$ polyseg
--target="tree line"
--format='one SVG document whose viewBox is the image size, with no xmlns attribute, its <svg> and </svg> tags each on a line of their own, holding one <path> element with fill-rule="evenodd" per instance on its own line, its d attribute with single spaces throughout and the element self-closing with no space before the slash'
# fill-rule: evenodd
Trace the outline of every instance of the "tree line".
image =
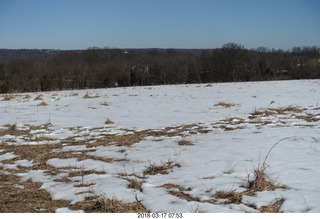
<svg viewBox="0 0 320 219">
<path fill-rule="evenodd" d="M 90 48 L 86 50 L 68 51 L 62 51 L 53 56 L 47 57 L 32 57 L 8 61 L 0 64 L 0 93 L 46 91 L 57 90 L 112 87 L 119 86 L 136 86 L 170 84 L 197 83 L 228 82 L 269 80 L 296 79 L 309 79 L 320 78 L 320 47 L 295 47 L 288 51 L 278 50 L 261 47 L 249 50 L 237 43 L 227 43 L 220 48 L 211 50 L 203 50 L 200 55 L 174 49 L 161 50 L 157 49 L 143 50 L 130 50 L 103 48 Z"/>
</svg>

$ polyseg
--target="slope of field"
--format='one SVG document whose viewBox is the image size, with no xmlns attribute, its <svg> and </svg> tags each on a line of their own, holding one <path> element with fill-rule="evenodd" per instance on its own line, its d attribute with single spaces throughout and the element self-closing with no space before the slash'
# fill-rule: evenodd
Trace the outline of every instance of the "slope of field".
<svg viewBox="0 0 320 219">
<path fill-rule="evenodd" d="M 2 182 L 0 189 L 0 212 L 140 212 L 144 211 L 157 212 L 320 212 L 320 188 L 318 182 L 320 178 L 320 80 L 302 80 L 300 81 L 283 81 L 139 87 L 15 94 L 0 95 L 0 178 Z"/>
</svg>

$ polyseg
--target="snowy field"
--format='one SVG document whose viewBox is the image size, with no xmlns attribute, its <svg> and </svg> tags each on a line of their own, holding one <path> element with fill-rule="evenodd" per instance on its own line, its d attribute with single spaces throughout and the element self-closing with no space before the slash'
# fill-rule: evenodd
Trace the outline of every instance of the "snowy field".
<svg viewBox="0 0 320 219">
<path fill-rule="evenodd" d="M 90 203 L 98 204 L 97 200 L 116 201 L 126 206 L 127 212 L 134 204 L 139 205 L 139 211 L 160 212 L 208 212 L 212 213 L 225 212 L 320 212 L 320 80 L 288 81 L 181 85 L 123 88 L 0 95 L 0 176 L 3 182 L 1 194 L 12 189 L 21 194 L 34 183 L 49 194 L 52 200 L 65 200 L 55 207 L 44 206 L 30 211 L 49 212 L 90 212 Z M 10 211 L 10 199 L 0 202 L 0 211 Z M 258 173 L 263 173 L 264 185 L 256 186 Z"/>
</svg>

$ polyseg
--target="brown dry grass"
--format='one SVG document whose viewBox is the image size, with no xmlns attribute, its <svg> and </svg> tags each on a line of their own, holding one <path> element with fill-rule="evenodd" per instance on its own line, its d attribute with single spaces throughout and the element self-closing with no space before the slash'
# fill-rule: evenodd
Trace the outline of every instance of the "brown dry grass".
<svg viewBox="0 0 320 219">
<path fill-rule="evenodd" d="M 97 95 L 93 95 L 95 96 L 88 94 L 90 93 L 86 93 L 82 98 L 87 99 L 98 98 L 101 96 Z"/>
<path fill-rule="evenodd" d="M 253 112 L 251 114 L 248 118 L 250 119 L 254 119 L 258 117 L 266 117 L 274 115 L 282 115 L 292 113 L 302 113 L 304 110 L 299 107 L 295 106 L 290 106 L 286 107 L 276 108 L 272 108 L 256 110 Z"/>
<path fill-rule="evenodd" d="M 10 101 L 14 99 L 15 99 L 16 96 L 11 94 L 6 94 L 8 95 L 3 95 L 3 97 L 2 101 Z"/>
<path fill-rule="evenodd" d="M 65 200 L 52 200 L 49 193 L 42 189 L 40 189 L 42 183 L 35 183 L 29 180 L 25 182 L 19 182 L 20 178 L 12 174 L 8 175 L 0 172 L 0 194 L 0 213 L 25 213 L 48 212 L 54 212 L 58 208 L 68 206 L 69 202 Z M 19 183 L 19 187 L 15 186 Z"/>
<path fill-rule="evenodd" d="M 98 174 L 96 175 L 105 174 L 107 173 L 105 171 L 89 170 L 79 169 L 81 170 L 74 170 L 69 172 L 68 175 L 70 177 L 83 176 L 93 174 Z"/>
<path fill-rule="evenodd" d="M 195 198 L 190 195 L 184 192 L 188 191 L 192 191 L 191 190 L 190 188 L 185 188 L 182 186 L 169 183 L 168 184 L 164 184 L 159 187 L 161 187 L 165 188 L 169 190 L 168 193 L 181 199 L 188 201 L 195 201 L 199 202 L 200 200 L 197 198 Z"/>
<path fill-rule="evenodd" d="M 35 101 L 42 100 L 43 100 L 42 95 L 37 95 L 39 96 L 35 97 L 34 101 L 35 99 Z"/>
<path fill-rule="evenodd" d="M 101 102 L 100 105 L 105 106 L 110 106 L 110 104 L 109 103 L 105 101 L 106 102 Z"/>
<path fill-rule="evenodd" d="M 258 210 L 263 213 L 275 213 L 279 212 L 279 209 L 284 201 L 284 199 L 282 198 L 278 198 L 273 202 L 275 203 L 265 206 L 263 206 L 260 208 Z"/>
<path fill-rule="evenodd" d="M 167 174 L 175 167 L 181 168 L 180 167 L 182 166 L 179 164 L 174 162 L 169 160 L 170 161 L 165 162 L 160 165 L 150 164 L 147 168 L 143 173 L 145 175 L 150 175 L 163 174 Z"/>
<path fill-rule="evenodd" d="M 48 104 L 46 102 L 42 101 L 42 102 L 37 105 L 39 106 L 47 106 Z"/>
<path fill-rule="evenodd" d="M 237 204 L 241 203 L 242 196 L 243 194 L 242 192 L 228 191 L 216 191 L 216 192 L 212 197 L 216 198 L 217 199 L 228 199 L 222 204 L 229 204 L 234 203 L 232 204 Z"/>
<path fill-rule="evenodd" d="M 282 188 L 274 185 L 269 177 L 266 173 L 264 169 L 262 168 L 263 169 L 258 169 L 254 170 L 254 177 L 253 179 L 249 181 L 249 185 L 248 189 L 251 191 L 255 192 L 259 191 L 263 191 L 267 190 L 268 191 L 272 191 L 278 188 Z"/>
<path fill-rule="evenodd" d="M 113 124 L 115 123 L 109 119 L 108 118 L 105 122 L 106 125 Z"/>
<path fill-rule="evenodd" d="M 188 140 L 183 139 L 178 141 L 178 145 L 183 146 L 191 146 L 194 144 L 192 142 Z"/>
<path fill-rule="evenodd" d="M 142 186 L 142 182 L 140 181 L 136 178 L 134 179 L 127 178 L 125 179 L 129 181 L 128 188 L 134 189 L 139 191 L 142 192 L 143 192 Z"/>
<path fill-rule="evenodd" d="M 8 135 L 12 135 L 17 136 L 29 134 L 29 130 L 21 130 L 17 128 L 16 124 L 11 124 L 13 125 L 7 124 L 9 125 L 5 125 L 5 129 L 0 129 L 0 136 Z"/>
<path fill-rule="evenodd" d="M 223 102 L 219 102 L 219 103 L 214 104 L 214 106 L 219 107 L 230 108 L 234 106 L 235 106 L 235 104 Z"/>
<path fill-rule="evenodd" d="M 73 209 L 81 209 L 88 213 L 136 213 L 147 212 L 147 211 L 138 199 L 132 203 L 124 203 L 120 200 L 119 200 L 115 197 L 113 198 L 109 198 L 102 195 L 100 196 L 95 196 L 87 197 L 85 201 L 74 203 L 76 204 L 71 207 Z"/>
</svg>

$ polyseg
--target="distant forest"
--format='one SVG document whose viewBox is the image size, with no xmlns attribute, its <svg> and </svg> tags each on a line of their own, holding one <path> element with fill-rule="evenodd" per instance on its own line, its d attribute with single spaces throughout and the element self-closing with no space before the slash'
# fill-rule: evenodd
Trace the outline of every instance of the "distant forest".
<svg viewBox="0 0 320 219">
<path fill-rule="evenodd" d="M 295 47 L 288 51 L 270 49 L 262 47 L 249 50 L 236 43 L 227 43 L 220 48 L 209 50 L 150 49 L 132 50 L 104 48 L 90 48 L 86 50 L 62 51 L 54 50 L 45 55 L 45 51 L 39 52 L 30 51 L 30 55 L 8 59 L 4 59 L 4 53 L 14 54 L 14 50 L 2 50 L 0 61 L 0 93 L 45 91 L 92 88 L 100 88 L 122 86 L 136 86 L 151 85 L 197 83 L 228 82 L 297 79 L 311 79 L 320 78 L 320 47 Z"/>
</svg>

